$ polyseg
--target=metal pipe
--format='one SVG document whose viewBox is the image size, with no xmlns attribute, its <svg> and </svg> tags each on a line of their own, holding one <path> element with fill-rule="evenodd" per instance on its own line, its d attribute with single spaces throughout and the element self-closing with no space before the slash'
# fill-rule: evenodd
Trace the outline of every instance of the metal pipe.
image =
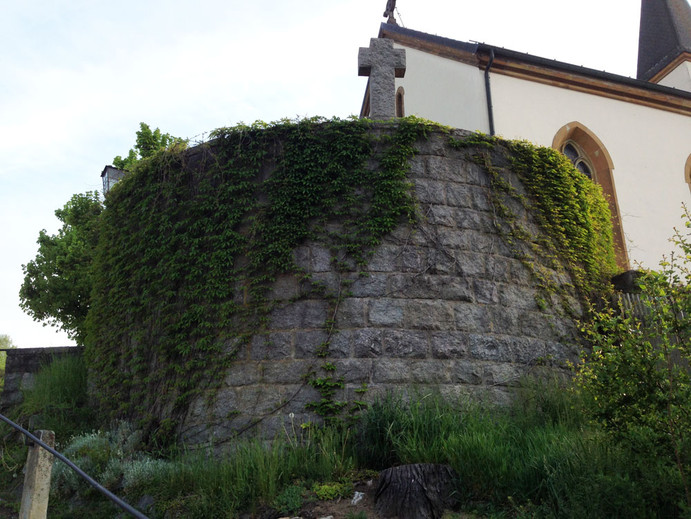
<svg viewBox="0 0 691 519">
<path fill-rule="evenodd" d="M 489 124 L 490 135 L 493 136 L 495 135 L 493 108 L 491 93 L 490 78 L 490 69 L 493 63 L 494 59 L 494 50 L 490 48 L 490 58 L 484 72 L 485 78 L 485 82 L 487 105 Z"/>
</svg>

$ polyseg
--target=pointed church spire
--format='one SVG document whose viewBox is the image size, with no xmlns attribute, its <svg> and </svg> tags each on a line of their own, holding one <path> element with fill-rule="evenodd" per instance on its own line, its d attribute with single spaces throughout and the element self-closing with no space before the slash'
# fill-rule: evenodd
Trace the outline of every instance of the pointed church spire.
<svg viewBox="0 0 691 519">
<path fill-rule="evenodd" d="M 637 74 L 638 79 L 649 81 L 678 59 L 688 54 L 687 59 L 691 61 L 691 8 L 687 0 L 642 0 L 639 40 L 638 69 Z"/>
</svg>

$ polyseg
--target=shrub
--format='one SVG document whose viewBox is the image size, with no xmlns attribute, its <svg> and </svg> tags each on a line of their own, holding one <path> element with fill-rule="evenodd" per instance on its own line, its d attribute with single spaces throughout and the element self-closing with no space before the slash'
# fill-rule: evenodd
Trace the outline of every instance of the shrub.
<svg viewBox="0 0 691 519">
<path fill-rule="evenodd" d="M 619 303 L 592 314 L 592 319 L 582 327 L 592 347 L 578 370 L 578 383 L 590 400 L 589 409 L 594 419 L 618 442 L 645 460 L 641 468 L 659 467 L 657 480 L 664 471 L 664 463 L 677 472 L 670 484 L 679 490 L 678 500 L 685 494 L 686 507 L 691 508 L 691 492 L 689 486 L 691 459 L 691 357 L 691 236 L 691 218 L 687 210 L 685 214 L 685 234 L 677 231 L 673 240 L 679 250 L 660 263 L 661 272 L 644 272 L 638 282 L 643 311 L 634 311 Z"/>
</svg>

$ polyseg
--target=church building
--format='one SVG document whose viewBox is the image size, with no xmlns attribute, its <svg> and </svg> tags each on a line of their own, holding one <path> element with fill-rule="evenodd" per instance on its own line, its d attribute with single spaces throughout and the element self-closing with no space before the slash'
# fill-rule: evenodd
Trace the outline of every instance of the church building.
<svg viewBox="0 0 691 519">
<path fill-rule="evenodd" d="M 682 203 L 691 206 L 691 8 L 687 0 L 642 0 L 637 78 L 630 78 L 484 44 L 459 41 L 399 27 L 391 15 L 369 47 L 360 49 L 360 75 L 370 75 L 361 112 L 362 116 L 378 119 L 414 115 L 457 128 L 475 130 L 509 139 L 521 139 L 559 150 L 572 160 L 578 169 L 600 185 L 608 197 L 612 214 L 618 262 L 621 268 L 656 268 L 663 255 L 671 252 L 673 228 L 681 225 Z M 383 88 L 374 75 L 384 75 L 381 63 L 389 63 L 390 78 Z M 383 94 L 386 106 L 383 110 L 376 105 Z"/>
</svg>

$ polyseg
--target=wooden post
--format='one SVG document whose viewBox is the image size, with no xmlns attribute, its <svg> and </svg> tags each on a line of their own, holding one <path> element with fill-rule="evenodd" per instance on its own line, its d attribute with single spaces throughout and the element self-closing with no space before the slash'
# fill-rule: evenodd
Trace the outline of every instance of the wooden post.
<svg viewBox="0 0 691 519">
<path fill-rule="evenodd" d="M 47 514 L 53 458 L 52 454 L 37 444 L 33 444 L 29 450 L 25 471 L 25 475 L 19 519 L 45 519 Z M 55 442 L 55 433 L 51 431 L 41 430 L 36 432 L 36 437 L 53 449 Z"/>
</svg>

